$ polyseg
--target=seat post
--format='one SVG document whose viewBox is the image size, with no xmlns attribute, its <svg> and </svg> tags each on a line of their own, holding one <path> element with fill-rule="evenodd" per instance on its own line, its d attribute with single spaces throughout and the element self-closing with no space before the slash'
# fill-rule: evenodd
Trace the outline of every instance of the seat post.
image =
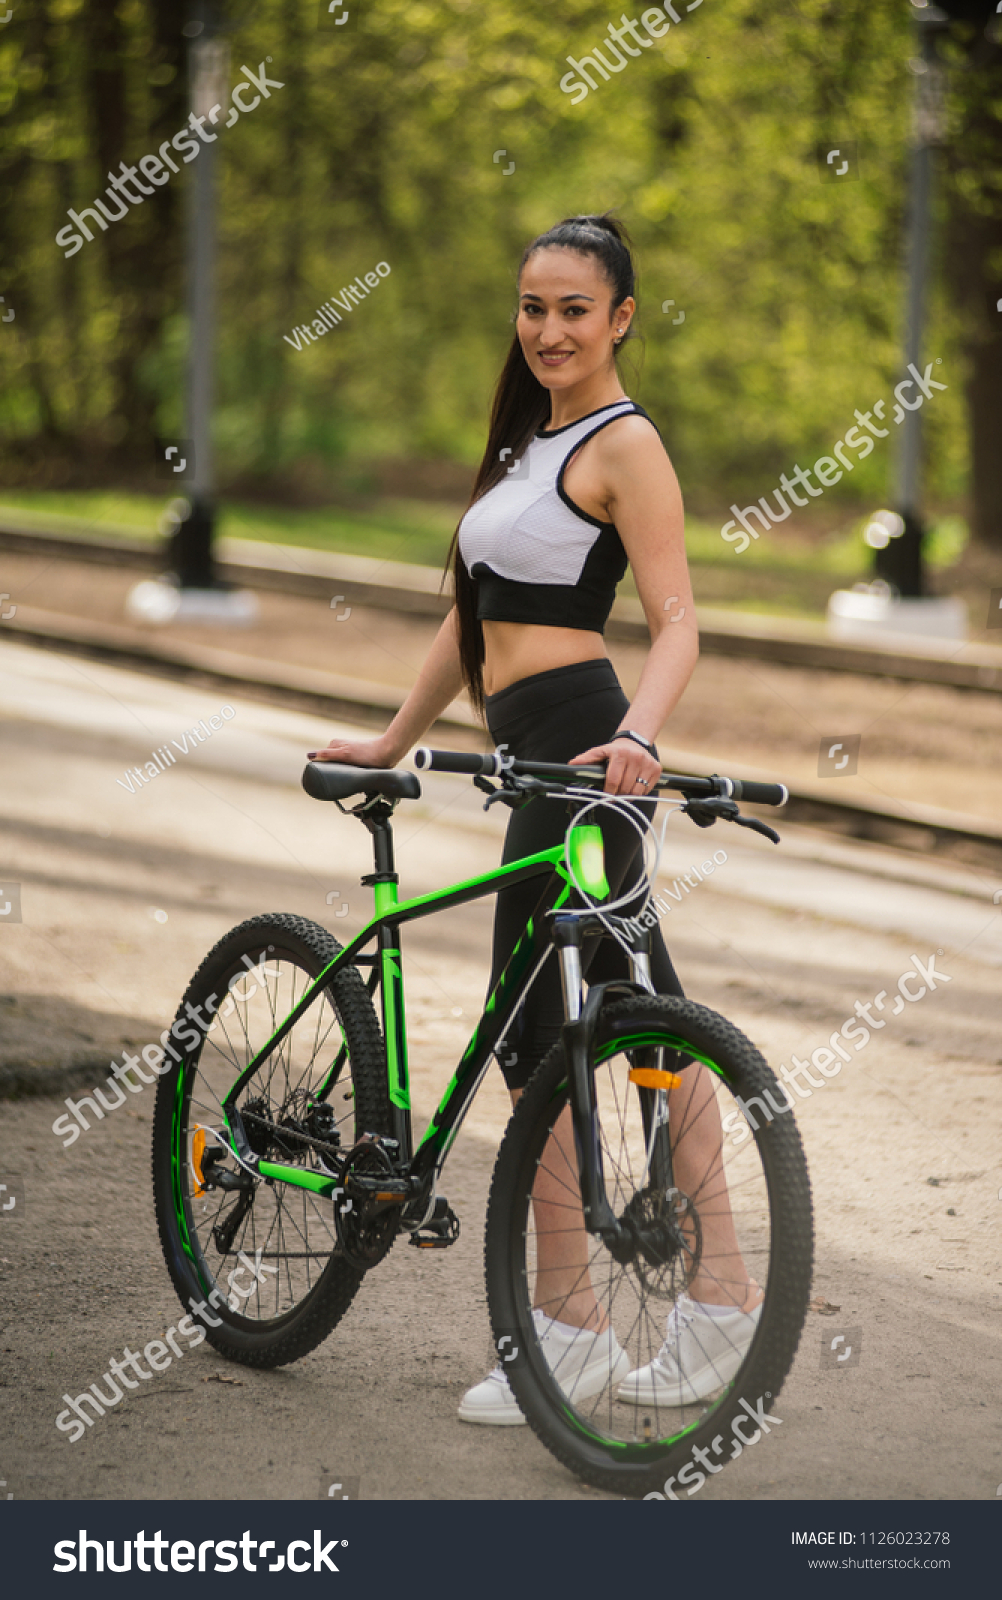
<svg viewBox="0 0 1002 1600">
<path fill-rule="evenodd" d="M 373 856 L 376 880 L 385 875 L 393 874 L 395 869 L 391 818 L 393 807 L 380 802 L 358 814 L 373 838 Z"/>
<path fill-rule="evenodd" d="M 409 1077 L 403 999 L 399 923 L 385 921 L 378 927 L 377 938 L 380 967 L 384 1039 L 386 1043 L 391 1125 L 403 1160 L 408 1163 L 413 1155 L 410 1118 Z M 393 803 L 379 801 L 357 812 L 373 838 L 374 872 L 361 880 L 363 884 L 373 886 L 376 917 L 390 917 L 398 901 L 398 876 L 395 870 L 391 820 Z"/>
</svg>

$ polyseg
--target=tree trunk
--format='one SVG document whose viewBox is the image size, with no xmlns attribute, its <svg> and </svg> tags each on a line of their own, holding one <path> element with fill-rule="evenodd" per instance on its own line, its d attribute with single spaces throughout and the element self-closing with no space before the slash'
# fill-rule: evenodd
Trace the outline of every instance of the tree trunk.
<svg viewBox="0 0 1002 1600">
<path fill-rule="evenodd" d="M 963 101 L 963 124 L 948 154 L 950 221 L 947 267 L 955 304 L 962 318 L 963 346 L 968 364 L 966 388 L 971 446 L 971 531 L 977 542 L 1002 551 L 1002 209 L 1002 121 L 996 108 L 1002 88 L 1002 52 L 980 41 L 957 78 Z"/>
</svg>

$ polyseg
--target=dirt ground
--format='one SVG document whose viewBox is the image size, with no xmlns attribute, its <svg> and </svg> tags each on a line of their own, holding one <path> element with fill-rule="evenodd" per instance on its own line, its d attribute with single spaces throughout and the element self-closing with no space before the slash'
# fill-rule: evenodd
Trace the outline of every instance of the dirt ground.
<svg viewBox="0 0 1002 1600">
<path fill-rule="evenodd" d="M 999 975 L 1002 964 L 1002 919 L 993 884 L 968 871 L 782 825 L 783 846 L 715 829 L 728 862 L 669 915 L 668 942 L 688 993 L 741 1026 L 775 1064 L 814 1049 L 861 1002 L 894 985 L 916 955 L 950 975 L 797 1111 L 813 1181 L 818 1242 L 814 1293 L 834 1310 L 812 1313 L 770 1437 L 705 1486 L 700 1499 L 988 1499 L 1002 1480 L 998 1409 L 1002 1389 Z M 150 1089 L 63 1150 L 51 1130 L 62 1096 L 5 1100 L 0 1119 L 0 1181 L 18 1184 L 20 1210 L 0 1216 L 0 1475 L 16 1498 L 316 1498 L 336 1475 L 370 1498 L 604 1499 L 559 1468 L 526 1429 L 480 1430 L 457 1421 L 457 1401 L 491 1361 L 482 1269 L 482 1223 L 491 1167 L 508 1109 L 499 1075 L 491 1075 L 450 1158 L 444 1188 L 463 1225 L 458 1245 L 439 1255 L 396 1246 L 329 1340 L 308 1358 L 273 1374 L 233 1367 L 202 1345 L 72 1443 L 53 1426 L 64 1400 L 100 1379 L 110 1358 L 160 1336 L 179 1315 L 156 1242 L 149 1177 Z M 0 929 L 0 1042 L 6 1067 L 28 1077 L 69 1063 L 95 1083 L 125 1040 L 154 1038 L 207 947 L 236 921 L 268 909 L 308 914 L 343 937 L 367 916 L 367 838 L 357 824 L 307 800 L 298 784 L 304 753 L 318 738 L 317 720 L 238 699 L 227 728 L 139 795 L 117 785 L 125 766 L 220 705 L 220 694 L 0 642 L 3 871 L 21 886 L 22 922 Z M 491 908 L 483 902 L 417 928 L 405 940 L 417 1124 L 436 1102 L 483 1000 Z M 417 892 L 492 865 L 501 828 L 462 780 L 435 777 L 400 818 L 396 843 L 405 892 Z M 705 839 L 680 820 L 669 832 L 662 883 L 702 858 Z M 840 1331 L 855 1338 L 860 1361 L 842 1372 L 821 1368 L 821 1352 Z M 732 704 L 742 675 L 731 664 L 731 692 L 704 741 L 742 732 Z M 974 719 L 991 703 L 955 697 Z"/>
</svg>

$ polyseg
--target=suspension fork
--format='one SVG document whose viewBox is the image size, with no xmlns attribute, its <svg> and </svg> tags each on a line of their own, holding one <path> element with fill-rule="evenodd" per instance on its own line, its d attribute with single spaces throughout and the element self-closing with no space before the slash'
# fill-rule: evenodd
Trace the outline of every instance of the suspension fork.
<svg viewBox="0 0 1002 1600">
<path fill-rule="evenodd" d="M 644 1180 L 660 1191 L 668 1192 L 673 1186 L 673 1170 L 668 1130 L 669 1116 L 668 1095 L 665 1089 L 641 1089 L 639 1093 L 645 1136 L 646 1163 Z M 648 929 L 631 922 L 624 931 L 630 948 L 629 955 L 633 981 L 644 993 L 655 994 L 650 968 L 651 935 Z M 663 1066 L 665 1051 L 661 1048 L 650 1052 L 656 1063 Z"/>
<path fill-rule="evenodd" d="M 592 985 L 586 999 L 582 1000 L 582 917 L 571 914 L 554 918 L 554 941 L 559 958 L 566 1019 L 561 1033 L 568 1068 L 569 1094 L 579 1167 L 583 1216 L 586 1230 L 600 1237 L 615 1256 L 618 1248 L 632 1253 L 632 1240 L 615 1217 L 606 1195 L 595 1093 L 594 1076 L 591 1065 L 592 1049 L 599 1014 L 607 993 L 612 989 L 634 994 L 639 988 L 634 982 Z"/>
</svg>

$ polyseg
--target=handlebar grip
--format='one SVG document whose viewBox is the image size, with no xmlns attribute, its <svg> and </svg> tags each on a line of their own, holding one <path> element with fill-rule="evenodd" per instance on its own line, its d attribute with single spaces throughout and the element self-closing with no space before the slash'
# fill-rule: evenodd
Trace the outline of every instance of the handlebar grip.
<svg viewBox="0 0 1002 1600">
<path fill-rule="evenodd" d="M 732 780 L 732 798 L 736 800 L 744 800 L 748 802 L 779 807 L 785 805 L 789 797 L 789 792 L 785 785 L 774 783 L 765 783 L 750 781 Z"/>
<path fill-rule="evenodd" d="M 420 772 L 430 770 L 455 774 L 474 775 L 494 775 L 496 758 L 493 752 L 485 754 L 445 751 L 438 751 L 422 746 L 414 751 L 414 764 Z"/>
</svg>

